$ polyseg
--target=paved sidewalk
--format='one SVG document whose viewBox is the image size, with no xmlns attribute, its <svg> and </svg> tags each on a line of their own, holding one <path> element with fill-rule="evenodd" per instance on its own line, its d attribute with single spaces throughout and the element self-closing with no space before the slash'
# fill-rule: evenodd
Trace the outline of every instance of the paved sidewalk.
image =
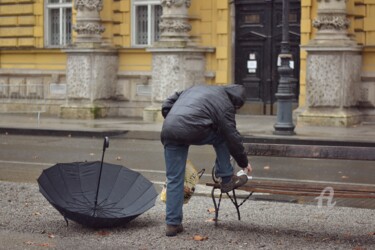
<svg viewBox="0 0 375 250">
<path fill-rule="evenodd" d="M 161 122 L 150 123 L 134 118 L 109 118 L 89 120 L 61 119 L 57 117 L 52 117 L 41 114 L 40 118 L 35 114 L 0 114 L 0 133 L 19 134 L 31 134 L 35 135 L 39 134 L 62 135 L 71 134 L 84 136 L 89 135 L 103 136 L 106 135 L 122 135 L 134 139 L 152 139 L 159 140 L 160 133 L 162 126 Z M 335 141 L 350 144 L 355 142 L 366 143 L 375 147 L 375 123 L 366 123 L 353 127 L 348 128 L 334 127 L 326 127 L 304 126 L 297 125 L 295 129 L 296 135 L 290 136 L 285 136 L 273 135 L 274 128 L 273 127 L 276 121 L 276 116 L 260 116 L 238 115 L 236 118 L 238 130 L 246 138 L 261 138 L 267 140 L 284 140 L 288 142 L 292 142 L 297 140 L 318 141 Z"/>
<path fill-rule="evenodd" d="M 46 200 L 39 192 L 36 184 L 28 184 L 4 182 L 0 182 L 0 249 L 8 250 L 35 249 L 75 249 L 79 250 L 114 249 L 251 249 L 265 249 L 269 250 L 282 249 L 292 250 L 309 249 L 318 250 L 343 249 L 374 250 L 375 242 L 375 210 L 365 209 L 346 208 L 335 206 L 331 208 L 312 205 L 281 203 L 258 201 L 248 201 L 241 207 L 242 215 L 242 220 L 238 222 L 233 205 L 227 200 L 223 200 L 218 226 L 212 222 L 213 214 L 209 212 L 212 208 L 212 201 L 208 197 L 194 196 L 184 208 L 184 232 L 173 238 L 165 237 L 165 224 L 164 220 L 165 204 L 158 198 L 155 206 L 125 226 L 119 228 L 95 230 L 83 227 L 73 222 L 67 227 L 63 218 Z M 202 241 L 194 240 L 195 235 L 201 236 Z"/>
</svg>

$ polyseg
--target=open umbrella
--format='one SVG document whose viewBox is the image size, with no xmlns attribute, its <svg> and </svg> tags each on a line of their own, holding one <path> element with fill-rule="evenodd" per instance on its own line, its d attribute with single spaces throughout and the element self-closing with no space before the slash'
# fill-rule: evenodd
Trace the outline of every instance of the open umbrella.
<svg viewBox="0 0 375 250">
<path fill-rule="evenodd" d="M 110 144 L 107 136 L 104 141 L 103 150 L 102 161 L 88 162 L 59 163 L 43 171 L 41 175 L 38 179 L 39 189 L 45 198 L 64 216 L 65 220 L 69 219 L 86 226 L 95 228 L 112 227 L 124 225 L 130 221 L 154 206 L 157 195 L 158 195 L 152 183 L 139 173 L 122 166 L 103 162 L 105 150 Z"/>
</svg>

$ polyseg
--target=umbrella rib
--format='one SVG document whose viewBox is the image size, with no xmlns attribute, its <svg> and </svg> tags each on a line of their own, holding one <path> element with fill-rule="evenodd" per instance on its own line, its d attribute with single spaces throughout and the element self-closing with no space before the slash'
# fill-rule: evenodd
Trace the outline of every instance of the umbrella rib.
<svg viewBox="0 0 375 250">
<path fill-rule="evenodd" d="M 136 181 L 142 176 L 143 177 L 140 173 L 137 172 L 138 175 L 137 178 L 135 178 L 133 182 L 130 186 L 131 187 L 133 187 L 133 184 L 137 182 Z M 128 193 L 125 193 L 123 197 L 118 201 L 120 201 L 124 199 Z M 140 198 L 138 197 L 136 200 L 137 200 Z"/>
<path fill-rule="evenodd" d="M 142 194 L 144 194 L 153 187 L 152 184 L 148 187 L 148 189 Z M 140 196 L 134 201 L 132 202 L 135 202 L 140 199 L 141 196 Z M 136 210 L 139 210 L 145 206 L 147 205 L 148 204 L 144 205 L 138 209 Z"/>
<path fill-rule="evenodd" d="M 121 170 L 123 167 L 120 167 L 117 172 L 116 175 L 116 180 L 112 186 L 110 191 L 109 194 L 111 194 L 114 188 L 115 187 L 119 177 L 119 174 L 118 174 Z M 107 200 L 108 196 L 107 198 L 103 200 L 102 202 L 98 203 L 98 205 L 103 203 L 104 202 L 108 200 L 108 198 Z"/>
<path fill-rule="evenodd" d="M 136 183 L 137 179 L 139 178 L 140 178 L 141 174 L 132 170 L 130 170 L 136 173 L 137 174 L 137 178 L 136 177 L 133 181 L 129 186 L 129 187 L 133 187 L 134 183 Z M 129 192 L 123 194 L 123 196 L 117 201 L 119 201 L 123 200 L 127 195 L 128 193 Z M 118 180 L 118 175 L 116 181 L 117 182 Z"/>
<path fill-rule="evenodd" d="M 66 163 L 64 163 L 60 165 L 58 169 L 59 169 L 60 175 L 63 178 L 61 178 L 63 181 L 65 186 L 68 187 L 68 186 L 65 180 L 65 176 L 61 170 L 60 166 L 64 166 L 62 165 Z M 81 201 L 76 199 L 70 191 L 69 188 L 65 189 L 69 192 L 70 196 L 73 200 L 77 202 L 77 201 L 81 202 Z M 70 202 L 66 201 L 64 202 L 68 203 Z M 89 203 L 90 201 L 86 199 Z M 82 204 L 84 204 L 83 201 Z"/>
<path fill-rule="evenodd" d="M 54 185 L 51 185 L 51 186 L 56 192 L 63 202 L 64 201 L 66 203 L 67 203 L 69 202 L 65 200 L 60 194 L 57 190 Z M 49 176 L 50 175 L 45 174 L 45 175 L 51 184 L 52 183 L 53 183 Z M 64 184 L 65 186 L 65 182 L 63 179 Z M 58 168 L 59 170 L 60 173 L 60 168 Z"/>
<path fill-rule="evenodd" d="M 80 181 L 79 184 L 80 182 L 81 192 L 83 189 L 82 188 L 81 173 L 79 168 L 79 177 Z M 91 204 L 91 202 L 88 198 L 88 197 L 85 196 L 84 192 L 82 192 L 82 195 L 89 204 Z"/>
</svg>

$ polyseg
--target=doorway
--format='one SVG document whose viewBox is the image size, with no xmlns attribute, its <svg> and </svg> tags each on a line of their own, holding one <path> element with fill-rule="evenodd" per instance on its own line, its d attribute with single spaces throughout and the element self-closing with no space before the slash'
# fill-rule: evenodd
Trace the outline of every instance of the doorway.
<svg viewBox="0 0 375 250">
<path fill-rule="evenodd" d="M 245 106 L 240 113 L 263 115 L 273 115 L 277 113 L 277 100 L 275 96 L 279 80 L 278 65 L 280 65 L 280 60 L 278 56 L 281 50 L 280 45 L 282 38 L 282 0 L 235 0 L 235 60 L 234 64 L 235 68 L 235 82 L 244 86 L 246 90 L 247 100 Z M 300 49 L 300 21 L 301 13 L 300 0 L 290 0 L 289 27 L 290 49 L 292 56 L 292 60 L 289 65 L 293 68 L 293 74 L 292 85 L 296 106 L 298 101 L 299 89 Z"/>
</svg>

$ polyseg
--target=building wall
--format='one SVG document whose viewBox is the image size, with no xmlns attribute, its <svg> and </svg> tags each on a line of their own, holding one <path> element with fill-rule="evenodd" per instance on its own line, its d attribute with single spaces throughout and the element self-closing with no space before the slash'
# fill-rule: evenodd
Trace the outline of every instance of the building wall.
<svg viewBox="0 0 375 250">
<path fill-rule="evenodd" d="M 13 82 L 12 78 L 21 76 L 25 82 L 32 78 L 42 79 L 48 90 L 51 83 L 65 83 L 66 53 L 60 49 L 44 48 L 44 0 L 0 0 L 0 82 L 6 83 Z M 136 91 L 141 89 L 142 85 L 150 87 L 152 56 L 145 48 L 131 48 L 131 0 L 104 0 L 104 7 L 100 14 L 103 23 L 106 29 L 103 35 L 103 42 L 117 48 L 119 59 L 117 95 L 118 100 L 123 100 L 123 106 L 135 106 L 140 107 L 151 100 L 146 91 L 139 96 Z M 214 48 L 215 52 L 206 54 L 206 82 L 210 84 L 222 85 L 231 82 L 233 78 L 232 45 L 232 25 L 231 12 L 234 7 L 233 2 L 229 0 L 192 0 L 192 4 L 189 10 L 190 22 L 192 24 L 191 39 L 198 46 Z M 362 83 L 360 83 L 362 91 L 362 105 L 369 107 L 375 107 L 375 0 L 349 0 L 347 4 L 350 22 L 349 35 L 363 46 L 363 52 Z M 312 21 L 316 16 L 317 2 L 312 0 L 301 0 L 301 45 L 306 45 L 314 36 L 315 30 L 312 26 Z M 306 63 L 307 53 L 302 49 L 300 55 L 300 87 L 299 106 L 304 107 L 306 100 Z M 75 21 L 75 12 L 73 8 L 73 24 Z"/>
</svg>

